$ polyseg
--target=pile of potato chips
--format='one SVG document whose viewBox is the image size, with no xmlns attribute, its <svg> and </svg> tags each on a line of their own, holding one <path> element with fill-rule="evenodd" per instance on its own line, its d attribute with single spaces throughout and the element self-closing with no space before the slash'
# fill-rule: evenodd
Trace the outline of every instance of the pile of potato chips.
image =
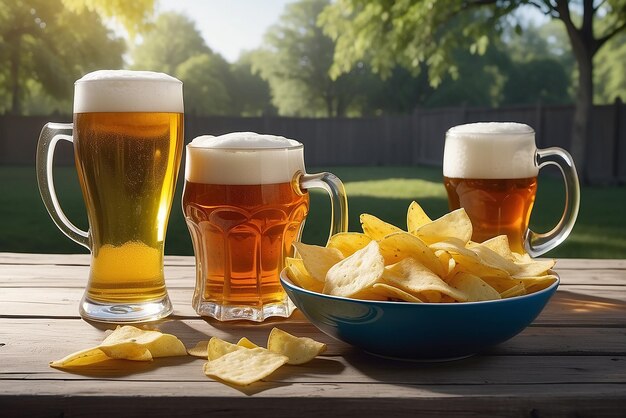
<svg viewBox="0 0 626 418">
<path fill-rule="evenodd" d="M 214 337 L 207 341 L 201 341 L 193 348 L 188 351 L 190 355 L 206 358 L 210 360 L 204 365 L 204 372 L 207 376 L 217 378 L 228 383 L 239 385 L 248 385 L 266 377 L 285 364 L 299 365 L 310 361 L 326 350 L 326 345 L 306 337 L 297 337 L 274 327 L 268 336 L 267 349 L 258 346 L 244 337 L 239 340 L 237 344 L 233 344 Z"/>
<path fill-rule="evenodd" d="M 313 359 L 326 350 L 326 345 L 306 337 L 297 337 L 277 328 L 271 331 L 268 338 L 267 349 L 258 346 L 243 336 L 236 345 L 214 337 L 207 341 L 200 341 L 195 347 L 188 350 L 176 336 L 150 330 L 144 330 L 131 326 L 118 326 L 100 345 L 71 354 L 59 360 L 50 362 L 50 367 L 61 368 L 76 368 L 85 367 L 111 359 L 117 359 L 137 361 L 149 361 L 159 357 L 192 355 L 208 359 L 203 369 L 207 376 L 217 378 L 225 382 L 237 385 L 248 385 L 266 377 L 285 364 L 303 364 Z"/>
<path fill-rule="evenodd" d="M 286 273 L 293 283 L 308 290 L 347 298 L 412 302 L 442 303 L 469 302 L 502 299 L 532 293 L 548 287 L 558 279 L 550 270 L 556 262 L 550 259 L 534 260 L 526 254 L 522 255 L 512 252 L 506 236 L 502 235 L 481 243 L 471 242 L 472 224 L 464 209 L 456 210 L 432 221 L 415 201 L 408 207 L 406 231 L 368 214 L 361 214 L 362 233 L 347 232 L 334 235 L 325 247 L 295 243 L 299 258 L 287 258 Z"/>
</svg>

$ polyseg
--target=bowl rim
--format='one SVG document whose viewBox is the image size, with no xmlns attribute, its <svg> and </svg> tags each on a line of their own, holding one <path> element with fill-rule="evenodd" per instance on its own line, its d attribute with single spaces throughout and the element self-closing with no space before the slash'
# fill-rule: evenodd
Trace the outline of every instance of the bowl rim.
<svg viewBox="0 0 626 418">
<path fill-rule="evenodd" d="M 280 271 L 279 278 L 283 286 L 286 286 L 315 297 L 321 297 L 325 299 L 360 303 L 375 305 L 404 306 L 440 306 L 444 307 L 457 306 L 467 306 L 500 303 L 505 303 L 513 301 L 520 301 L 526 299 L 537 297 L 544 294 L 553 292 L 560 285 L 560 276 L 555 270 L 548 270 L 549 274 L 555 275 L 557 280 L 549 286 L 539 291 L 528 294 L 502 299 L 498 299 L 482 301 L 464 302 L 426 302 L 418 303 L 402 301 L 379 301 L 363 299 L 357 299 L 320 293 L 300 287 L 290 280 L 286 273 L 287 267 Z"/>
</svg>

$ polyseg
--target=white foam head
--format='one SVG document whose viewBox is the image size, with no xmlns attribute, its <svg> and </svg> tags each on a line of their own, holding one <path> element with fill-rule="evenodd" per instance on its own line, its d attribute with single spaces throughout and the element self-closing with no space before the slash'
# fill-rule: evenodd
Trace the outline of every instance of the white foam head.
<svg viewBox="0 0 626 418">
<path fill-rule="evenodd" d="M 99 112 L 153 112 L 184 113 L 182 82 L 177 79 L 166 74 L 146 71 L 112 70 L 100 70 L 85 75 L 75 82 L 74 105 L 74 113 Z"/>
<path fill-rule="evenodd" d="M 237 132 L 218 136 L 201 136 L 194 139 L 186 148 L 186 156 L 185 177 L 188 182 L 210 184 L 237 185 L 272 184 L 290 182 L 298 171 L 305 172 L 302 144 L 297 141 L 280 136 L 266 135 L 249 132 Z"/>
<path fill-rule="evenodd" d="M 443 175 L 450 178 L 491 179 L 510 179 L 536 177 L 538 173 L 538 168 L 535 163 L 535 154 L 536 150 L 534 130 L 528 125 L 510 122 L 489 122 L 487 123 L 474 123 L 456 126 L 447 131 L 445 144 L 443 166 Z"/>
</svg>

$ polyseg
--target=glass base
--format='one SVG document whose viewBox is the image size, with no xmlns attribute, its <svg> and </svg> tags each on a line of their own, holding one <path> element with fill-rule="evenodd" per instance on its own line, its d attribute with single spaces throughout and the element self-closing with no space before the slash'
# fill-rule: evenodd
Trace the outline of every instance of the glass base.
<svg viewBox="0 0 626 418">
<path fill-rule="evenodd" d="M 199 315 L 211 317 L 221 321 L 247 320 L 257 322 L 261 322 L 271 317 L 289 317 L 295 309 L 295 305 L 285 296 L 285 300 L 281 302 L 268 304 L 260 306 L 238 305 L 221 305 L 214 302 L 203 301 L 195 305 L 194 308 Z"/>
<path fill-rule="evenodd" d="M 79 312 L 82 318 L 92 321 L 100 322 L 125 324 L 154 321 L 166 317 L 174 311 L 169 298 L 166 294 L 162 299 L 154 301 L 139 303 L 133 303 L 107 304 L 93 301 L 85 296 L 81 300 Z"/>
</svg>

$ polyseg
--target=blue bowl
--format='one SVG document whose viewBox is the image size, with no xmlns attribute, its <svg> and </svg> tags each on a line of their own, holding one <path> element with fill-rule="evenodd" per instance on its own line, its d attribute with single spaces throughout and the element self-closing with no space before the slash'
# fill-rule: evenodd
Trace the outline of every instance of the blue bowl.
<svg viewBox="0 0 626 418">
<path fill-rule="evenodd" d="M 558 287 L 559 279 L 548 288 L 532 294 L 494 301 L 455 303 L 416 303 L 358 300 L 322 294 L 304 289 L 293 284 L 283 270 L 280 277 L 283 286 L 292 302 L 300 309 L 310 322 L 327 335 L 378 356 L 412 360 L 439 361 L 468 357 L 509 339 L 521 332 L 538 316 Z"/>
</svg>

